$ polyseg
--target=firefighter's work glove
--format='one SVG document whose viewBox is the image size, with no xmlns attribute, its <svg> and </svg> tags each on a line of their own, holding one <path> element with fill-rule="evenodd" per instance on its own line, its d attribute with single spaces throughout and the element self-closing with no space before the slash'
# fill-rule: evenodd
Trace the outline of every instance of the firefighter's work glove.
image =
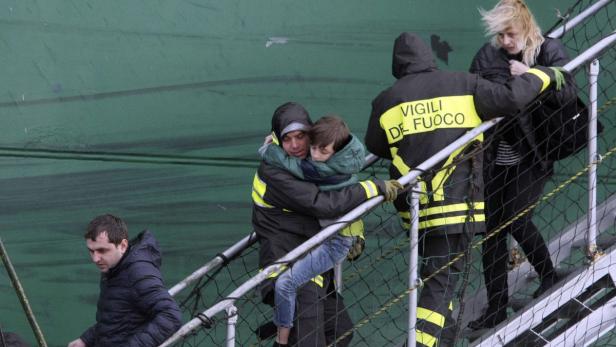
<svg viewBox="0 0 616 347">
<path fill-rule="evenodd" d="M 355 236 L 353 244 L 349 250 L 347 257 L 348 262 L 349 261 L 353 261 L 359 258 L 361 254 L 362 254 L 365 247 L 365 239 L 359 236 Z"/>
<path fill-rule="evenodd" d="M 383 193 L 384 199 L 387 203 L 388 202 L 394 201 L 397 197 L 398 193 L 399 190 L 403 189 L 403 185 L 401 184 L 396 180 L 385 180 L 387 181 L 383 181 L 385 187 L 385 191 Z"/>
<path fill-rule="evenodd" d="M 554 79 L 555 87 L 556 91 L 560 91 L 566 84 L 566 80 L 563 72 L 567 73 L 566 72 L 562 67 L 550 67 L 554 74 Z"/>
</svg>

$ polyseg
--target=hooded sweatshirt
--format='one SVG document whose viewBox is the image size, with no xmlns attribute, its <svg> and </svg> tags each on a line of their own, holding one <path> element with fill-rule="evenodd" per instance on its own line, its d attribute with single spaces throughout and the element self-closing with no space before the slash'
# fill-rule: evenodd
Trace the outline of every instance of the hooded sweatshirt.
<svg viewBox="0 0 616 347">
<path fill-rule="evenodd" d="M 381 157 L 391 159 L 390 176 L 396 178 L 406 174 L 486 119 L 514 114 L 549 86 L 555 72 L 548 68 L 537 67 L 502 84 L 490 82 L 470 73 L 438 70 L 431 51 L 420 37 L 411 33 L 403 33 L 395 40 L 392 58 L 392 74 L 397 80 L 374 99 L 365 141 L 368 150 Z M 434 166 L 431 170 L 421 175 L 423 188 L 428 194 L 420 197 L 420 209 L 424 211 L 419 223 L 419 230 L 445 234 L 463 232 L 462 226 L 469 220 L 480 224 L 485 218 L 483 211 L 483 199 L 482 164 L 480 156 L 474 155 L 472 160 L 460 160 L 461 156 L 471 151 L 476 143 L 484 140 L 481 134 L 473 142 Z M 394 204 L 401 214 L 404 223 L 410 223 L 409 207 L 405 196 L 399 196 Z"/>
</svg>

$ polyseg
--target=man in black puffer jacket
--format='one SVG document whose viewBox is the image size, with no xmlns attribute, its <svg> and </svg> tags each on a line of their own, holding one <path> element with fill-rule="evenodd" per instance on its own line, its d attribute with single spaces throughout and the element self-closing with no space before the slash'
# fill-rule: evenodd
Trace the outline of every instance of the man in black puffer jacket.
<svg viewBox="0 0 616 347">
<path fill-rule="evenodd" d="M 129 243 L 126 224 L 119 218 L 108 214 L 99 216 L 91 221 L 84 236 L 92 259 L 101 272 L 100 292 L 97 305 L 96 324 L 89 328 L 77 339 L 69 343 L 68 347 L 105 347 L 110 346 L 149 347 L 158 346 L 181 327 L 181 313 L 177 304 L 164 287 L 160 270 L 161 256 L 158 244 L 153 235 L 147 230 L 141 233 Z"/>
</svg>

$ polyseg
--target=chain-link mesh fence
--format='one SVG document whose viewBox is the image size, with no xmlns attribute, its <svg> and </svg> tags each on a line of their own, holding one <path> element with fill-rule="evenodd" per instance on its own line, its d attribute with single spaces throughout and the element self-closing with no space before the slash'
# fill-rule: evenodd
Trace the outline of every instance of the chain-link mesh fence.
<svg viewBox="0 0 616 347">
<path fill-rule="evenodd" d="M 567 276 L 588 267 L 593 260 L 588 258 L 582 235 L 586 232 L 585 220 L 588 209 L 588 181 L 589 159 L 586 147 L 577 153 L 542 167 L 537 160 L 537 148 L 545 155 L 548 142 L 559 136 L 548 136 L 537 133 L 530 149 L 526 137 L 506 135 L 524 120 L 522 115 L 504 120 L 485 138 L 484 151 L 498 150 L 499 140 L 506 139 L 513 148 L 528 148 L 515 165 L 497 165 L 489 160 L 485 164 L 485 191 L 489 222 L 486 236 L 478 235 L 471 241 L 467 253 L 457 254 L 469 260 L 459 273 L 449 273 L 459 279 L 452 306 L 452 321 L 446 322 L 456 338 L 456 345 L 479 343 L 490 330 L 467 328 L 468 323 L 486 315 L 488 296 L 484 288 L 484 268 L 492 263 L 482 264 L 483 245 L 496 239 L 508 241 L 505 234 L 513 234 L 519 246 L 492 255 L 492 261 L 506 259 L 506 270 L 519 273 L 519 277 L 510 277 L 508 285 L 512 294 L 509 300 L 495 302 L 508 305 L 503 310 L 509 316 L 530 306 L 537 295 L 566 283 Z M 343 264 L 342 291 L 346 308 L 354 324 L 350 332 L 337 331 L 330 343 L 334 345 L 352 332 L 352 346 L 402 345 L 405 341 L 409 327 L 408 312 L 409 274 L 409 237 L 391 204 L 383 204 L 364 217 L 368 245 L 360 258 Z M 223 345 L 227 338 L 227 318 L 223 313 L 209 318 L 198 314 L 219 301 L 258 272 L 258 242 L 204 277 L 191 287 L 177 296 L 183 310 L 191 317 L 200 317 L 204 326 L 183 339 L 180 345 L 193 346 Z M 615 192 L 616 148 L 616 48 L 612 47 L 598 55 L 600 66 L 598 89 L 598 118 L 602 125 L 602 131 L 598 136 L 597 189 L 599 248 L 608 250 L 616 236 L 613 211 L 605 205 Z M 560 334 L 610 299 L 616 294 L 608 277 L 576 298 L 588 310 L 572 309 L 571 303 L 561 303 L 570 309 L 548 317 L 533 330 L 508 331 L 516 336 L 510 345 L 545 345 L 548 340 Z M 262 302 L 258 291 L 254 290 L 236 300 L 237 313 L 236 346 L 271 345 L 272 339 L 260 339 L 259 335 L 270 338 L 275 331 L 270 324 L 274 309 Z M 567 31 L 561 40 L 573 58 L 601 39 L 614 34 L 616 5 L 612 2 L 583 23 Z M 575 70 L 576 90 L 582 105 L 590 105 L 587 65 Z M 363 173 L 364 177 L 386 178 L 388 162 L 378 162 Z M 591 5 L 593 1 L 578 1 L 556 26 L 562 25 Z M 537 118 L 544 103 L 535 103 L 520 114 Z M 611 331 L 594 344 L 599 345 L 616 344 Z M 543 241 L 555 270 L 549 268 L 545 253 L 540 255 Z M 501 284 L 504 273 L 496 271 L 492 277 Z M 563 111 L 562 106 L 542 116 L 546 118 Z M 437 272 L 423 279 L 424 283 L 436 278 Z M 567 232 L 574 236 L 568 239 L 561 236 Z M 567 340 L 567 345 L 576 345 L 576 340 Z M 551 95 L 545 95 L 539 100 L 547 100 Z M 543 122 L 535 120 L 535 128 Z M 592 330 L 585 325 L 578 328 Z M 547 282 L 540 288 L 541 280 Z M 532 223 L 538 232 L 533 231 Z"/>
</svg>

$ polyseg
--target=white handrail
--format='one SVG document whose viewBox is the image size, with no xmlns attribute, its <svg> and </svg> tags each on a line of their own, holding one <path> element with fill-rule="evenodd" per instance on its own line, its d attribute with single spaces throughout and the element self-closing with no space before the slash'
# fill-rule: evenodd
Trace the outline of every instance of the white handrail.
<svg viewBox="0 0 616 347">
<path fill-rule="evenodd" d="M 377 196 L 363 203 L 339 219 L 333 224 L 327 227 L 280 259 L 274 264 L 269 266 L 242 284 L 225 298 L 201 313 L 206 317 L 211 317 L 233 306 L 236 299 L 244 295 L 268 278 L 273 273 L 278 273 L 282 271 L 284 265 L 296 259 L 334 234 L 351 222 L 359 218 L 364 214 L 383 202 L 383 196 Z M 415 180 L 423 172 L 445 159 L 452 153 L 466 144 L 476 137 L 502 120 L 501 116 L 483 123 L 468 132 L 405 175 L 398 180 L 403 186 Z M 599 53 L 613 44 L 616 39 L 616 31 L 592 46 L 563 67 L 566 71 L 572 71 L 581 65 L 596 57 Z M 202 324 L 201 318 L 194 318 L 181 327 L 176 333 L 163 343 L 160 347 L 170 346 L 184 336 L 190 333 Z"/>
<path fill-rule="evenodd" d="M 383 202 L 383 196 L 377 196 L 363 203 L 337 220 L 334 224 L 330 225 L 271 265 L 267 267 L 241 285 L 224 299 L 220 301 L 210 308 L 202 312 L 202 316 L 211 317 L 234 305 L 235 300 L 241 297 L 265 280 L 273 273 L 278 273 L 282 271 L 284 265 L 298 258 L 336 233 L 350 222 L 359 218 L 364 214 Z M 483 123 L 465 134 L 405 175 L 398 180 L 402 185 L 406 185 L 415 179 L 424 172 L 445 159 L 455 151 L 470 142 L 476 137 L 502 120 L 502 116 Z M 189 334 L 203 323 L 200 318 L 193 318 L 179 329 L 176 333 L 163 343 L 160 347 L 170 346 L 184 336 Z"/>
<path fill-rule="evenodd" d="M 565 21 L 564 24 L 550 32 L 547 36 L 551 38 L 559 38 L 563 36 L 567 31 L 571 29 L 584 20 L 597 12 L 602 8 L 614 0 L 599 0 L 594 4 L 585 9 L 585 10 L 569 21 Z"/>
<path fill-rule="evenodd" d="M 572 71 L 578 67 L 583 65 L 598 56 L 600 52 L 611 46 L 616 40 L 616 30 L 610 34 L 599 41 L 582 53 L 573 59 L 562 68 L 568 71 Z"/>
<path fill-rule="evenodd" d="M 254 231 L 221 253 L 217 254 L 215 258 L 211 260 L 188 276 L 169 289 L 170 296 L 175 296 L 181 291 L 204 276 L 210 271 L 222 265 L 242 252 L 256 242 L 257 236 L 255 232 Z M 378 160 L 380 158 L 371 153 L 366 156 L 363 170 L 368 167 Z"/>
<path fill-rule="evenodd" d="M 245 237 L 235 244 L 230 247 L 222 253 L 223 257 L 220 254 L 200 268 L 172 287 L 168 292 L 173 296 L 177 295 L 182 290 L 205 275 L 210 271 L 216 268 L 222 264 L 228 259 L 234 257 L 256 242 L 256 235 L 253 231 L 251 234 Z M 572 29 L 578 24 L 614 0 L 599 0 L 572 19 L 559 27 L 550 32 L 547 36 L 551 38 L 560 38 L 568 31 Z M 379 158 L 370 153 L 366 158 L 366 167 L 375 162 Z"/>
</svg>

